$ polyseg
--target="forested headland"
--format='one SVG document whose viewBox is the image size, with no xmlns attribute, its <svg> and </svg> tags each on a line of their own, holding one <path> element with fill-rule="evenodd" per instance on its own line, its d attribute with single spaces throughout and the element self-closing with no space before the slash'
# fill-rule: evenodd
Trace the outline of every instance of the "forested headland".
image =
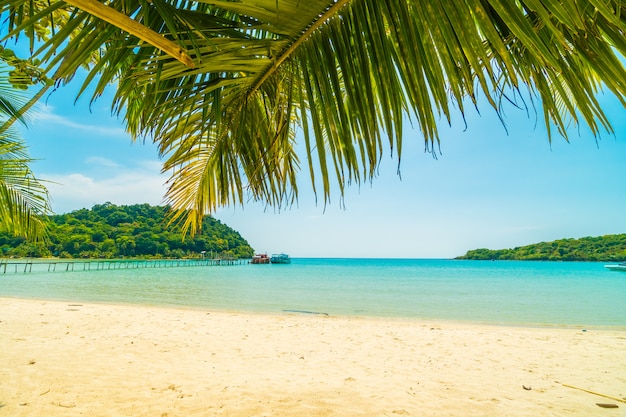
<svg viewBox="0 0 626 417">
<path fill-rule="evenodd" d="M 31 242 L 23 238 L 0 232 L 0 257 L 49 257 L 74 258 L 118 258 L 122 257 L 159 258 L 184 258 L 206 256 L 244 258 L 253 256 L 253 250 L 245 239 L 236 231 L 210 216 L 204 217 L 202 230 L 194 236 L 183 236 L 181 226 L 168 223 L 167 215 L 168 207 L 145 204 L 118 206 L 107 202 L 94 206 L 90 209 L 83 209 L 64 214 L 46 216 L 47 236 L 43 241 Z"/>
<path fill-rule="evenodd" d="M 617 262 L 626 261 L 626 234 L 616 234 L 596 237 L 587 237 L 576 239 L 562 239 L 549 242 L 544 242 L 508 249 L 493 250 L 487 249 L 477 249 L 469 251 L 464 255 L 454 259 L 487 260 L 529 260 L 552 261 L 610 261 Z"/>
</svg>

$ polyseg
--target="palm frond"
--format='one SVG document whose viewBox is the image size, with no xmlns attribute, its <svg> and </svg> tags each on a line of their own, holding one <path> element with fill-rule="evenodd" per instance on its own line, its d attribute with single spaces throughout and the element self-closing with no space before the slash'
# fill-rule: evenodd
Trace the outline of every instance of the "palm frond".
<svg viewBox="0 0 626 417">
<path fill-rule="evenodd" d="M 42 238 L 45 233 L 45 227 L 43 216 L 50 213 L 49 203 L 47 190 L 41 181 L 37 180 L 28 166 L 32 161 L 28 156 L 25 148 L 21 140 L 9 131 L 0 132 L 0 230 L 6 231 L 12 234 L 25 236 L 34 239 Z"/>
<path fill-rule="evenodd" d="M 407 118 L 419 128 L 427 151 L 436 152 L 439 143 L 438 126 L 442 119 L 449 122 L 454 108 L 464 113 L 466 105 L 489 106 L 502 116 L 502 102 L 511 94 L 524 93 L 542 110 L 545 124 L 567 138 L 569 124 L 587 124 L 593 133 L 612 129 L 596 97 L 602 88 L 612 92 L 626 106 L 626 72 L 621 61 L 626 50 L 624 0 L 575 0 L 562 2 L 543 0 L 464 0 L 452 2 L 426 2 L 399 0 L 235 0 L 112 0 L 106 5 L 187 50 L 196 67 L 191 68 L 115 25 L 61 2 L 42 0 L 1 0 L 0 13 L 9 16 L 9 38 L 24 35 L 41 43 L 32 41 L 34 55 L 42 59 L 58 80 L 68 82 L 82 65 L 89 71 L 81 93 L 93 84 L 96 98 L 109 83 L 118 85 L 112 109 L 125 117 L 128 129 L 136 138 L 149 137 L 157 143 L 164 158 L 164 171 L 172 172 L 167 199 L 185 219 L 187 227 L 194 231 L 203 215 L 221 205 L 239 203 L 250 197 L 275 205 L 290 204 L 298 196 L 295 175 L 301 164 L 295 152 L 295 131 L 301 127 L 312 186 L 328 201 L 333 176 L 342 192 L 345 186 L 374 178 L 383 150 L 389 148 L 402 158 L 403 122 Z"/>
<path fill-rule="evenodd" d="M 12 234 L 24 236 L 35 240 L 45 236 L 45 225 L 42 217 L 50 212 L 48 193 L 43 183 L 35 177 L 29 166 L 32 161 L 29 157 L 24 143 L 15 130 L 7 127 L 6 119 L 21 119 L 23 115 L 23 109 L 25 98 L 9 84 L 7 70 L 4 66 L 0 66 L 0 101 L 5 102 L 8 106 L 0 108 L 0 159 L 0 230 L 6 231 Z"/>
</svg>

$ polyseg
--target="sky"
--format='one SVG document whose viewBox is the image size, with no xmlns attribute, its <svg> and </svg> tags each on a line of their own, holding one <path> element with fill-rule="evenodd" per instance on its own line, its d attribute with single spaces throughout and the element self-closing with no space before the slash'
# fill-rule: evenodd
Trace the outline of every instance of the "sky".
<svg viewBox="0 0 626 417">
<path fill-rule="evenodd" d="M 337 192 L 326 207 L 321 199 L 316 203 L 306 169 L 299 180 L 299 201 L 293 206 L 279 211 L 258 202 L 218 209 L 214 216 L 240 233 L 258 253 L 284 252 L 296 257 L 453 258 L 475 248 L 502 249 L 558 239 L 626 233 L 626 111 L 608 93 L 600 98 L 616 131 L 614 135 L 603 133 L 596 139 L 585 127 L 572 131 L 569 143 L 557 135 L 549 142 L 541 116 L 511 107 L 506 110 L 505 127 L 484 101 L 480 113 L 468 110 L 466 123 L 456 114 L 451 126 L 441 122 L 441 152 L 436 159 L 424 150 L 422 135 L 407 125 L 404 133 L 401 178 L 397 175 L 397 163 L 387 151 L 380 166 L 378 177 L 369 183 L 349 187 L 342 202 Z M 105 95 L 90 105 L 88 96 L 76 100 L 76 82 L 48 94 L 38 108 L 29 128 L 21 130 L 31 157 L 37 159 L 31 166 L 37 177 L 47 181 L 55 213 L 63 213 L 107 202 L 122 205 L 141 203 L 163 204 L 167 176 L 160 173 L 161 164 L 156 147 L 153 143 L 133 143 L 124 129 L 123 121 L 112 115 L 110 95 Z"/>
</svg>

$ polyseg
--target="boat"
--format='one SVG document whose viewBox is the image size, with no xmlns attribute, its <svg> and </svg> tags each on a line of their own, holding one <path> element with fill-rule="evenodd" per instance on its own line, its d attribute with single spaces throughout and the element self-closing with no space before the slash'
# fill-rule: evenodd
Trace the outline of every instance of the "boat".
<svg viewBox="0 0 626 417">
<path fill-rule="evenodd" d="M 626 272 L 626 262 L 621 262 L 617 264 L 612 264 L 604 265 L 605 267 L 606 268 L 613 271 L 621 271 Z"/>
<path fill-rule="evenodd" d="M 283 253 L 279 254 L 275 254 L 270 258 L 270 262 L 273 264 L 287 264 L 291 263 L 291 261 L 288 255 Z"/>
<path fill-rule="evenodd" d="M 269 264 L 270 262 L 270 256 L 269 258 L 267 254 L 257 254 L 253 256 L 251 262 L 253 264 Z"/>
</svg>

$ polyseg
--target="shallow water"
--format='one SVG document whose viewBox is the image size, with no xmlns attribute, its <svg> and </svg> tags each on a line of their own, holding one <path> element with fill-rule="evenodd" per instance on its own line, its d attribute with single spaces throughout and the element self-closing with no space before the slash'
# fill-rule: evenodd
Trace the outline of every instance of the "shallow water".
<svg viewBox="0 0 626 417">
<path fill-rule="evenodd" d="M 76 302 L 101 302 L 259 312 L 282 312 L 287 310 L 352 316 L 399 317 L 479 322 L 499 324 L 607 326 L 626 326 L 626 273 L 608 271 L 599 263 L 429 260 L 401 259 L 293 259 L 290 265 L 252 265 L 187 267 L 92 271 L 12 273 L 0 274 L 0 296 L 62 300 Z"/>
</svg>

